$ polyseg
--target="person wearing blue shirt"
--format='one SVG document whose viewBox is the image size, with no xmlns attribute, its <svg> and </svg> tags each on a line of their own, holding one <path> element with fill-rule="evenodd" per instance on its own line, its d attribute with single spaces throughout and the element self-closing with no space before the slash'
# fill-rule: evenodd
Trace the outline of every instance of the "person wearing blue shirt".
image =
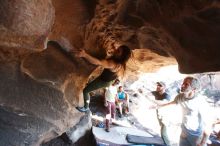
<svg viewBox="0 0 220 146">
<path fill-rule="evenodd" d="M 124 113 L 127 114 L 129 111 L 129 98 L 128 94 L 124 91 L 122 86 L 119 86 L 117 96 L 118 94 L 118 98 L 116 102 L 118 106 L 120 114 L 119 117 L 121 117 L 123 113 L 123 109 L 124 109 Z"/>
</svg>

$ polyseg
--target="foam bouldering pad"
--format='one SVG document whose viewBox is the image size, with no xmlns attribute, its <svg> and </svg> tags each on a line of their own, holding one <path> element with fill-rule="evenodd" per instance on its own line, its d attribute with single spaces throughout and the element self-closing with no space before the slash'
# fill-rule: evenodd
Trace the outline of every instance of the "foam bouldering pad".
<svg viewBox="0 0 220 146">
<path fill-rule="evenodd" d="M 152 137 L 140 136 L 127 134 L 126 136 L 126 140 L 131 143 L 140 144 L 153 144 L 159 146 L 165 146 L 164 142 L 163 142 L 162 138 L 158 137 Z"/>
<path fill-rule="evenodd" d="M 141 146 L 141 144 L 136 144 L 128 142 L 126 139 L 127 134 L 133 133 L 131 134 L 136 135 L 148 137 L 153 137 L 152 135 L 145 131 L 143 131 L 139 129 L 132 127 L 127 127 L 117 126 L 111 125 L 110 132 L 106 132 L 105 129 L 106 128 L 101 128 L 93 126 L 92 131 L 97 143 L 100 144 L 102 144 L 106 146 L 134 146 L 136 145 Z M 143 144 L 143 146 L 146 146 L 146 144 Z"/>
</svg>

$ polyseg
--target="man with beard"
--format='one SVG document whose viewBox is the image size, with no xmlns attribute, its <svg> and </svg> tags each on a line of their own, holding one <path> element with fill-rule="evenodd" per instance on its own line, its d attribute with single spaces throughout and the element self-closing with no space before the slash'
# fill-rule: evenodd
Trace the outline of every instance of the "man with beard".
<svg viewBox="0 0 220 146">
<path fill-rule="evenodd" d="M 198 94 L 199 88 L 200 90 L 200 85 L 199 80 L 193 77 L 187 76 L 183 81 L 180 94 L 177 95 L 174 100 L 168 103 L 161 104 L 157 104 L 154 108 L 158 109 L 159 108 L 170 105 L 175 104 L 179 104 L 182 108 L 183 114 L 181 127 L 182 131 L 180 137 L 179 145 L 182 146 L 206 146 L 207 141 L 211 132 L 213 120 L 211 115 L 212 113 L 208 104 L 206 101 L 204 96 Z"/>
<path fill-rule="evenodd" d="M 170 131 L 170 126 L 169 122 L 166 121 L 170 121 L 168 120 L 170 119 L 163 115 L 158 108 L 156 111 L 157 115 L 157 118 L 159 123 L 161 127 L 161 136 L 167 146 L 171 146 L 172 142 L 171 143 L 170 135 L 168 133 L 169 129 Z M 157 84 L 156 89 L 156 91 L 153 91 L 151 92 L 155 99 L 153 102 L 157 104 L 167 103 L 169 102 L 171 98 L 169 94 L 166 91 L 166 86 L 165 82 L 161 81 L 159 81 L 155 84 Z"/>
</svg>

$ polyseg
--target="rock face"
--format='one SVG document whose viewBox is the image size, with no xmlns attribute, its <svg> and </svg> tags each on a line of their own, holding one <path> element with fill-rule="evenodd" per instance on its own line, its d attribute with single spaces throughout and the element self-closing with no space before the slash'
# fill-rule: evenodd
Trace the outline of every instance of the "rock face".
<svg viewBox="0 0 220 146">
<path fill-rule="evenodd" d="M 0 10 L 0 33 L 1 31 L 0 40 L 1 46 L 4 45 L 4 46 L 20 48 L 33 49 L 43 49 L 44 47 L 43 45 L 46 38 L 50 31 L 52 24 L 53 26 L 55 16 L 54 13 L 54 8 L 50 0 L 45 0 L 47 1 L 41 0 L 35 0 L 31 2 L 28 2 L 24 0 L 18 1 L 19 0 L 12 1 L 2 0 L 0 3 L 1 3 Z"/>
<path fill-rule="evenodd" d="M 0 71 L 1 77 L 1 87 L 0 110 L 1 118 L 0 123 L 1 127 L 0 136 L 0 145 L 17 145 L 21 146 L 28 145 L 38 145 L 43 142 L 62 134 L 65 131 L 69 130 L 69 128 L 78 123 L 83 114 L 76 111 L 74 107 L 79 104 L 78 98 L 74 98 L 82 89 L 74 82 L 79 82 L 80 79 L 82 84 L 83 82 L 82 76 L 79 75 L 80 71 L 76 74 L 72 74 L 76 68 L 71 62 L 60 54 L 58 55 L 54 55 L 60 50 L 51 50 L 54 48 L 48 47 L 43 54 L 40 55 L 36 53 L 27 56 L 22 63 L 15 61 L 5 63 L 1 63 Z M 32 59 L 39 59 L 39 62 L 37 61 L 32 62 Z M 62 68 L 66 68 L 66 71 Z M 56 64 L 51 64 L 52 62 Z"/>
<path fill-rule="evenodd" d="M 220 5 L 219 1 L 197 0 L 188 0 L 176 1 L 170 0 L 165 2 L 157 0 L 101 0 L 97 1 L 69 0 L 31 0 L 33 1 L 17 0 L 12 1 L 4 0 L 0 0 L 0 76 L 1 80 L 0 85 L 0 139 L 1 145 L 37 145 L 61 134 L 77 124 L 83 115 L 75 110 L 74 106 L 82 105 L 82 91 L 84 87 L 93 73 L 96 67 L 90 64 L 86 61 L 75 57 L 74 55 L 64 51 L 61 46 L 68 47 L 72 45 L 76 49 L 83 47 L 88 52 L 98 58 L 105 58 L 107 50 L 114 49 L 115 44 L 120 43 L 124 43 L 133 49 L 135 64 L 129 63 L 128 69 L 132 72 L 140 71 L 147 72 L 151 72 L 163 66 L 179 63 L 179 70 L 183 73 L 192 73 L 220 71 L 220 66 L 219 57 L 220 53 L 219 49 L 220 27 L 219 23 L 220 9 Z"/>
</svg>

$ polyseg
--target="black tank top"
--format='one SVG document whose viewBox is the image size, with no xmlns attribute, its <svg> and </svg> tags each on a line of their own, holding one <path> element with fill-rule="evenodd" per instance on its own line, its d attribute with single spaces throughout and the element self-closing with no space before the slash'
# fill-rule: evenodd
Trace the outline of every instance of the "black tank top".
<svg viewBox="0 0 220 146">
<path fill-rule="evenodd" d="M 109 69 L 104 69 L 100 76 L 99 77 L 102 81 L 109 82 L 115 80 L 118 76 L 116 72 L 113 72 Z"/>
</svg>

